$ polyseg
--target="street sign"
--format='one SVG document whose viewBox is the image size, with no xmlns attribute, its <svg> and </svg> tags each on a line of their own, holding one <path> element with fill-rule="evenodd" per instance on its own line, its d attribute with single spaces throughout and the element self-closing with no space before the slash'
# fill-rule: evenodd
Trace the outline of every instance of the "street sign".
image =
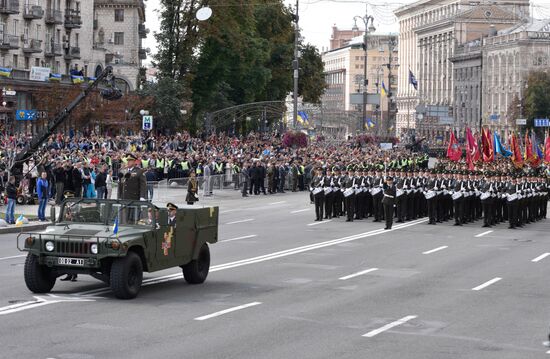
<svg viewBox="0 0 550 359">
<path fill-rule="evenodd" d="M 526 125 L 527 123 L 527 119 L 516 119 L 516 125 Z"/>
<path fill-rule="evenodd" d="M 534 126 L 537 127 L 550 127 L 550 119 L 546 118 L 541 118 L 543 119 L 534 119 Z"/>
<path fill-rule="evenodd" d="M 498 121 L 500 117 L 500 115 L 498 114 L 493 114 L 489 115 L 489 120 L 494 121 Z"/>
<path fill-rule="evenodd" d="M 362 105 L 363 103 L 363 93 L 353 93 L 351 94 L 350 95 L 350 104 L 355 105 Z M 380 94 L 367 94 L 366 104 L 380 105 Z"/>
<path fill-rule="evenodd" d="M 148 131 L 152 130 L 153 126 L 153 116 L 147 115 L 145 115 L 144 117 L 143 115 L 142 128 L 144 131 Z"/>
</svg>

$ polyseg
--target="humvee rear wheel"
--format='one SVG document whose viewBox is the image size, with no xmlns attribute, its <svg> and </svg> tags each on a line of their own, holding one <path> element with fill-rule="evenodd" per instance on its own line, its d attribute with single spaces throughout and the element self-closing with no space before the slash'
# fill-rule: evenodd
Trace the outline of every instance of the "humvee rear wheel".
<svg viewBox="0 0 550 359">
<path fill-rule="evenodd" d="M 200 284 L 204 282 L 208 276 L 210 264 L 210 254 L 208 245 L 204 243 L 201 248 L 197 259 L 193 260 L 187 264 L 182 267 L 185 280 L 190 284 Z"/>
<path fill-rule="evenodd" d="M 25 282 L 29 290 L 35 293 L 47 293 L 51 291 L 55 284 L 56 280 L 56 276 L 52 273 L 51 269 L 46 266 L 39 264 L 39 259 L 36 255 L 29 253 L 26 259 L 24 269 L 24 276 Z"/>
<path fill-rule="evenodd" d="M 110 286 L 116 297 L 120 299 L 132 299 L 136 297 L 139 292 L 142 283 L 143 275 L 143 266 L 139 255 L 133 252 L 128 252 L 128 254 L 124 257 L 119 258 L 114 261 L 111 268 L 110 277 Z"/>
</svg>

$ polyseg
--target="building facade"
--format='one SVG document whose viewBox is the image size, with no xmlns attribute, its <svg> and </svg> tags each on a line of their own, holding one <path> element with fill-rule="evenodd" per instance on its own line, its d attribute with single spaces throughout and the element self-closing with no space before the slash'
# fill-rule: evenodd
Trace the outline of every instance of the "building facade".
<svg viewBox="0 0 550 359">
<path fill-rule="evenodd" d="M 421 0 L 409 5 L 403 6 L 395 11 L 400 26 L 399 51 L 402 55 L 398 74 L 397 115 L 397 132 L 403 137 L 414 133 L 417 123 L 424 120 L 424 114 L 417 115 L 417 106 L 422 104 L 421 109 L 433 107 L 438 109 L 438 113 L 446 113 L 444 122 L 437 121 L 432 128 L 431 136 L 440 136 L 454 126 L 454 119 L 449 120 L 454 110 L 454 72 L 451 60 L 456 47 L 474 40 L 493 31 L 506 28 L 529 16 L 529 2 L 525 0 L 497 1 L 487 6 L 477 2 L 458 0 Z M 409 70 L 413 73 L 417 81 L 417 90 L 410 83 Z"/>
<path fill-rule="evenodd" d="M 323 108 L 329 112 L 344 112 L 349 113 L 356 123 L 350 123 L 349 132 L 363 130 L 358 128 L 362 115 L 362 106 L 354 103 L 354 94 L 363 94 L 365 52 L 363 48 L 363 36 L 361 35 L 347 41 L 345 46 L 326 52 L 322 54 L 327 88 L 322 98 Z M 389 93 L 383 94 L 382 86 L 389 92 L 396 88 L 395 76 L 391 76 L 388 66 L 391 62 L 394 73 L 398 60 L 397 46 L 393 46 L 393 50 L 390 54 L 390 41 L 396 42 L 398 35 L 384 34 L 369 34 L 367 38 L 368 45 L 367 58 L 367 77 L 368 81 L 367 94 L 381 94 L 380 107 L 368 104 L 367 115 L 375 125 L 374 131 L 386 131 L 390 128 L 389 121 Z"/>
<path fill-rule="evenodd" d="M 35 110 L 42 114 L 39 121 L 32 121 L 31 126 L 34 132 L 55 115 L 37 107 L 44 103 L 39 97 L 51 97 L 51 92 L 60 87 L 69 86 L 83 86 L 74 84 L 70 75 L 81 75 L 86 78 L 94 78 L 108 65 L 112 65 L 120 87 L 128 92 L 136 89 L 142 60 L 146 57 L 146 52 L 141 46 L 141 40 L 148 34 L 144 24 L 145 20 L 143 0 L 0 0 L 0 67 L 10 70 L 9 76 L 0 76 L 1 104 L 7 103 L 0 108 L 0 121 L 7 125 L 11 120 L 13 129 L 21 128 L 22 124 L 14 122 L 16 110 Z M 33 68 L 42 68 L 56 75 L 55 81 L 31 81 L 30 74 Z"/>
</svg>

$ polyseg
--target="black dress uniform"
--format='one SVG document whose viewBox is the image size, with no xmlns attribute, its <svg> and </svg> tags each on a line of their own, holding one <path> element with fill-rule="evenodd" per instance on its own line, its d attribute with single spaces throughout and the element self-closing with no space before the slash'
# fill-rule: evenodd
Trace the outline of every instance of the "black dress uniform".
<svg viewBox="0 0 550 359">
<path fill-rule="evenodd" d="M 146 178 L 142 170 L 134 166 L 134 167 L 125 169 L 121 171 L 119 175 L 118 198 L 126 200 L 140 200 L 140 198 L 147 198 L 147 183 Z"/>
<path fill-rule="evenodd" d="M 322 221 L 323 217 L 324 207 L 324 192 L 325 180 L 324 176 L 318 175 L 313 178 L 311 192 L 318 192 L 313 194 L 313 198 L 314 200 L 316 217 L 315 221 Z"/>
<path fill-rule="evenodd" d="M 381 189 L 383 188 L 383 179 L 380 173 L 373 179 L 372 191 L 379 189 L 381 190 L 375 194 L 371 192 L 373 200 L 373 210 L 374 222 L 380 222 L 384 217 L 382 205 L 383 192 Z"/>
<path fill-rule="evenodd" d="M 509 228 L 514 229 L 519 224 L 518 211 L 518 201 L 517 196 L 519 192 L 520 185 L 518 185 L 515 178 L 508 186 L 506 193 L 507 193 L 507 206 L 508 210 Z"/>
<path fill-rule="evenodd" d="M 347 217 L 346 221 L 349 222 L 353 221 L 354 211 L 355 213 L 354 205 L 355 199 L 355 195 L 356 194 L 352 193 L 347 196 L 344 197 L 345 207 Z M 356 181 L 355 177 L 350 174 L 349 174 L 346 179 L 345 186 L 344 185 L 345 191 L 350 191 L 348 190 L 354 191 L 356 185 Z"/>
<path fill-rule="evenodd" d="M 384 214 L 386 223 L 385 229 L 387 230 L 392 228 L 393 218 L 393 210 L 395 203 L 396 191 L 397 191 L 396 187 L 393 183 L 393 179 L 388 176 L 387 183 L 383 185 L 383 197 L 382 202 L 384 210 Z"/>
</svg>

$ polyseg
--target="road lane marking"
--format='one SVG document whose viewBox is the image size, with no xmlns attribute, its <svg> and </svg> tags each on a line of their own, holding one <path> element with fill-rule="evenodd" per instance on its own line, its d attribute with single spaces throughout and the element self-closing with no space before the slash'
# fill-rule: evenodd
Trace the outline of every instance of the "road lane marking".
<svg viewBox="0 0 550 359">
<path fill-rule="evenodd" d="M 313 226 L 326 223 L 332 222 L 332 220 L 322 220 L 324 221 L 313 222 L 315 223 L 306 224 L 309 226 Z"/>
<path fill-rule="evenodd" d="M 13 259 L 17 258 L 26 257 L 26 255 L 18 255 L 14 256 L 4 257 L 0 258 L 0 260 L 4 260 Z"/>
<path fill-rule="evenodd" d="M 47 305 L 65 302 L 90 302 L 96 300 L 89 297 L 80 298 L 78 297 L 64 297 L 58 296 L 51 294 L 46 295 L 48 296 L 34 296 L 35 300 L 15 304 L 0 308 L 0 316 L 14 313 L 19 312 L 25 310 L 32 309 L 40 307 Z"/>
<path fill-rule="evenodd" d="M 201 321 L 209 319 L 220 316 L 225 314 L 244 309 L 262 304 L 261 302 L 254 302 L 239 306 L 238 306 L 220 311 L 207 315 L 195 318 L 194 319 L 194 320 Z"/>
<path fill-rule="evenodd" d="M 447 248 L 449 247 L 447 246 L 443 246 L 427 251 L 423 252 L 423 254 L 431 254 Z"/>
<path fill-rule="evenodd" d="M 476 287 L 472 288 L 472 290 L 477 291 L 481 290 L 501 280 L 503 278 L 497 277 L 496 277 Z"/>
<path fill-rule="evenodd" d="M 379 334 L 395 327 L 403 324 L 413 319 L 417 318 L 417 316 L 415 315 L 410 315 L 388 324 L 378 329 L 373 330 L 363 335 L 363 337 L 366 337 L 371 338 Z"/>
<path fill-rule="evenodd" d="M 377 268 L 371 268 L 366 270 L 365 270 L 349 275 L 339 278 L 339 280 L 345 280 L 349 279 L 366 274 L 375 271 L 379 269 Z"/>
<path fill-rule="evenodd" d="M 545 258 L 550 255 L 550 253 L 546 252 L 548 253 L 545 253 L 533 259 L 532 262 L 537 262 Z"/>
<path fill-rule="evenodd" d="M 488 230 L 488 231 L 475 235 L 475 237 L 479 237 L 478 238 L 493 232 L 493 230 Z"/>
<path fill-rule="evenodd" d="M 303 212 L 310 211 L 309 207 L 308 209 L 297 210 L 289 212 L 292 214 L 300 213 Z"/>
<path fill-rule="evenodd" d="M 269 203 L 269 205 L 273 205 L 286 203 L 288 201 L 277 201 L 279 202 L 275 202 Z"/>
<path fill-rule="evenodd" d="M 258 236 L 255 234 L 252 235 L 248 235 L 234 238 L 223 240 L 218 241 L 221 242 L 228 242 L 240 240 L 245 239 L 256 237 Z"/>
<path fill-rule="evenodd" d="M 253 221 L 255 220 L 253 219 L 243 219 L 245 220 L 240 220 L 226 223 L 226 225 L 228 225 L 242 223 Z"/>
</svg>

